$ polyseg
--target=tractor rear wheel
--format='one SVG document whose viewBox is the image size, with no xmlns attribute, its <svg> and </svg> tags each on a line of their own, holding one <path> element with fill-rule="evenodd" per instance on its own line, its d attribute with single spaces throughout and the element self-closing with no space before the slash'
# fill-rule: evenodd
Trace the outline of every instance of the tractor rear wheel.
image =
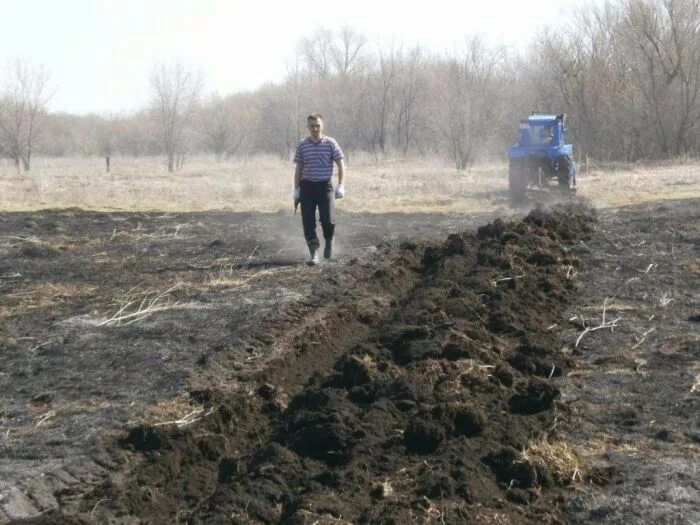
<svg viewBox="0 0 700 525">
<path fill-rule="evenodd" d="M 572 187 L 573 177 L 573 163 L 572 158 L 568 156 L 562 156 L 557 158 L 554 163 L 554 167 L 558 182 L 559 188 L 566 191 Z"/>
<path fill-rule="evenodd" d="M 509 191 L 511 204 L 516 205 L 522 203 L 525 199 L 525 192 L 527 184 L 527 180 L 526 159 L 510 159 L 509 164 Z"/>
</svg>

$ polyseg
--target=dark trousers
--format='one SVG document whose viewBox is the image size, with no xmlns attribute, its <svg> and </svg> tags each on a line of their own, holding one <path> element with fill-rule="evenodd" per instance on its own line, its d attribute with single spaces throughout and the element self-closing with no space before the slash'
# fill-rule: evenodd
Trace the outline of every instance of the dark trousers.
<svg viewBox="0 0 700 525">
<path fill-rule="evenodd" d="M 310 248 L 319 248 L 319 241 L 316 232 L 316 208 L 318 208 L 320 220 L 325 240 L 332 240 L 335 228 L 335 200 L 334 189 L 331 181 L 315 182 L 302 180 L 300 190 L 300 201 L 304 235 L 307 243 Z"/>
</svg>

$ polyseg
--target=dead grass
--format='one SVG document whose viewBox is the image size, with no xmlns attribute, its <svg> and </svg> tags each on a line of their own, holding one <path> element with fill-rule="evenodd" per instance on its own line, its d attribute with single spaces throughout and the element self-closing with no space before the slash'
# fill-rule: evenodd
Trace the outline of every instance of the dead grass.
<svg viewBox="0 0 700 525">
<path fill-rule="evenodd" d="M 622 169 L 617 168 L 594 170 L 587 174 L 581 174 L 579 178 L 580 182 L 579 193 L 588 198 L 596 205 L 600 207 L 618 207 L 643 202 L 675 199 L 696 198 L 700 197 L 700 165 L 697 161 L 689 160 L 670 164 L 652 165 L 648 166 L 640 165 L 629 165 Z"/>
<path fill-rule="evenodd" d="M 433 389 L 438 382 L 444 379 L 445 375 L 445 371 L 440 360 L 432 359 L 428 358 L 420 361 L 416 364 L 413 370 L 416 377 L 420 378 L 423 383 L 431 389 Z"/>
<path fill-rule="evenodd" d="M 32 435 L 41 427 L 51 427 L 61 420 L 74 415 L 96 412 L 108 409 L 112 406 L 111 402 L 103 398 L 91 396 L 80 400 L 55 402 L 51 400 L 44 401 L 38 400 L 33 400 L 27 403 L 25 408 L 30 420 L 29 422 L 16 426 L 10 426 L 0 418 L 0 441 Z"/>
<path fill-rule="evenodd" d="M 78 297 L 90 297 L 98 287 L 82 283 L 57 283 L 44 283 L 28 285 L 9 293 L 4 294 L 0 303 L 0 317 L 8 317 L 26 313 L 32 310 L 51 307 L 62 303 L 66 303 Z"/>
<path fill-rule="evenodd" d="M 211 271 L 208 278 L 202 285 L 203 288 L 233 288 L 244 287 L 250 282 L 267 276 L 279 274 L 283 272 L 290 272 L 297 271 L 296 269 L 278 268 L 272 268 L 254 271 L 245 268 L 241 268 L 238 263 L 235 264 L 227 260 L 219 260 L 217 265 Z"/>
<path fill-rule="evenodd" d="M 638 306 L 623 302 L 618 300 L 612 299 L 605 304 L 605 309 L 608 314 L 620 312 L 634 312 L 639 310 Z M 589 306 L 585 306 L 580 309 L 583 311 L 590 312 L 594 312 L 598 313 L 603 311 L 603 305 L 591 305 Z"/>
<path fill-rule="evenodd" d="M 97 326 L 114 326 L 129 325 L 140 321 L 158 312 L 169 310 L 179 307 L 182 307 L 181 303 L 173 298 L 172 294 L 182 286 L 180 284 L 176 284 L 163 291 L 140 290 L 140 285 L 133 288 L 117 299 L 118 310 L 110 317 L 99 322 Z"/>
<path fill-rule="evenodd" d="M 494 367 L 473 359 L 461 359 L 452 362 L 448 365 L 447 370 L 443 369 L 445 374 L 444 379 L 440 385 L 443 392 L 455 395 L 462 393 L 465 388 L 477 387 L 480 385 L 488 383 L 491 375 L 491 372 Z"/>
<path fill-rule="evenodd" d="M 293 166 L 290 161 L 261 156 L 248 162 L 236 161 L 217 163 L 207 157 L 195 157 L 178 173 L 168 174 L 160 158 L 115 158 L 110 175 L 104 172 L 103 158 L 36 159 L 31 172 L 18 174 L 8 163 L 0 164 L 0 211 L 16 211 L 76 207 L 95 210 L 164 211 L 199 211 L 209 209 L 229 209 L 235 211 L 273 211 L 292 209 L 291 196 Z M 429 160 L 379 163 L 357 160 L 348 166 L 346 199 L 337 203 L 340 209 L 362 212 L 466 212 L 493 211 L 507 206 L 507 167 L 505 163 L 484 164 L 467 171 L 458 171 L 446 162 Z M 700 161 L 687 161 L 673 165 L 597 168 L 585 174 L 585 167 L 579 169 L 579 194 L 601 207 L 622 205 L 653 200 L 700 197 Z"/>
<path fill-rule="evenodd" d="M 206 413 L 203 405 L 194 402 L 187 393 L 158 403 L 154 405 L 147 406 L 143 414 L 136 418 L 138 423 L 147 425 L 160 426 L 172 425 L 183 426 L 189 425 L 202 417 L 205 417 Z"/>
<path fill-rule="evenodd" d="M 621 454 L 631 457 L 647 458 L 651 456 L 653 451 L 658 451 L 658 440 L 652 436 L 636 436 L 632 439 L 621 439 L 607 432 L 601 431 L 576 447 L 583 464 L 592 464 L 599 463 L 614 453 Z M 700 458 L 700 451 L 695 444 L 691 442 L 675 442 L 672 455 L 689 458 Z"/>
<path fill-rule="evenodd" d="M 366 354 L 360 360 L 365 367 L 370 377 L 374 380 L 380 379 L 381 380 L 388 380 L 395 379 L 404 375 L 403 369 L 392 363 L 383 363 L 379 365 L 372 355 Z"/>
<path fill-rule="evenodd" d="M 584 477 L 583 468 L 578 456 L 566 442 L 559 440 L 551 440 L 545 436 L 538 439 L 530 441 L 527 446 L 520 454 L 520 460 L 527 463 L 538 472 L 547 472 L 557 484 L 566 485 L 583 481 Z"/>
</svg>

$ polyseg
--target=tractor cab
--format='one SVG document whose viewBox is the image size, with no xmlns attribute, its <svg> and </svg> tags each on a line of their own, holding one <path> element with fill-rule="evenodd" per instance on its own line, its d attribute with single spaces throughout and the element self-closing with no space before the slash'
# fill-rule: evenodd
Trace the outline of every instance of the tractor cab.
<svg viewBox="0 0 700 525">
<path fill-rule="evenodd" d="M 564 125 L 564 115 L 552 116 L 554 115 L 534 115 L 526 119 L 521 120 L 520 125 L 519 143 L 513 147 L 531 147 L 535 146 L 554 147 L 559 147 L 563 145 Z"/>
</svg>

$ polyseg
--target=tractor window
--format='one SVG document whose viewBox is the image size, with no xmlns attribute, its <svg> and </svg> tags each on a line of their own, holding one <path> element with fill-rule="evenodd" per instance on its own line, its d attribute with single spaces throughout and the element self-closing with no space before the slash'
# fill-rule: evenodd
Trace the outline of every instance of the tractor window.
<svg viewBox="0 0 700 525">
<path fill-rule="evenodd" d="M 553 131 L 551 126 L 531 126 L 530 131 L 531 144 L 542 145 L 547 145 L 552 143 L 553 139 Z"/>
</svg>

